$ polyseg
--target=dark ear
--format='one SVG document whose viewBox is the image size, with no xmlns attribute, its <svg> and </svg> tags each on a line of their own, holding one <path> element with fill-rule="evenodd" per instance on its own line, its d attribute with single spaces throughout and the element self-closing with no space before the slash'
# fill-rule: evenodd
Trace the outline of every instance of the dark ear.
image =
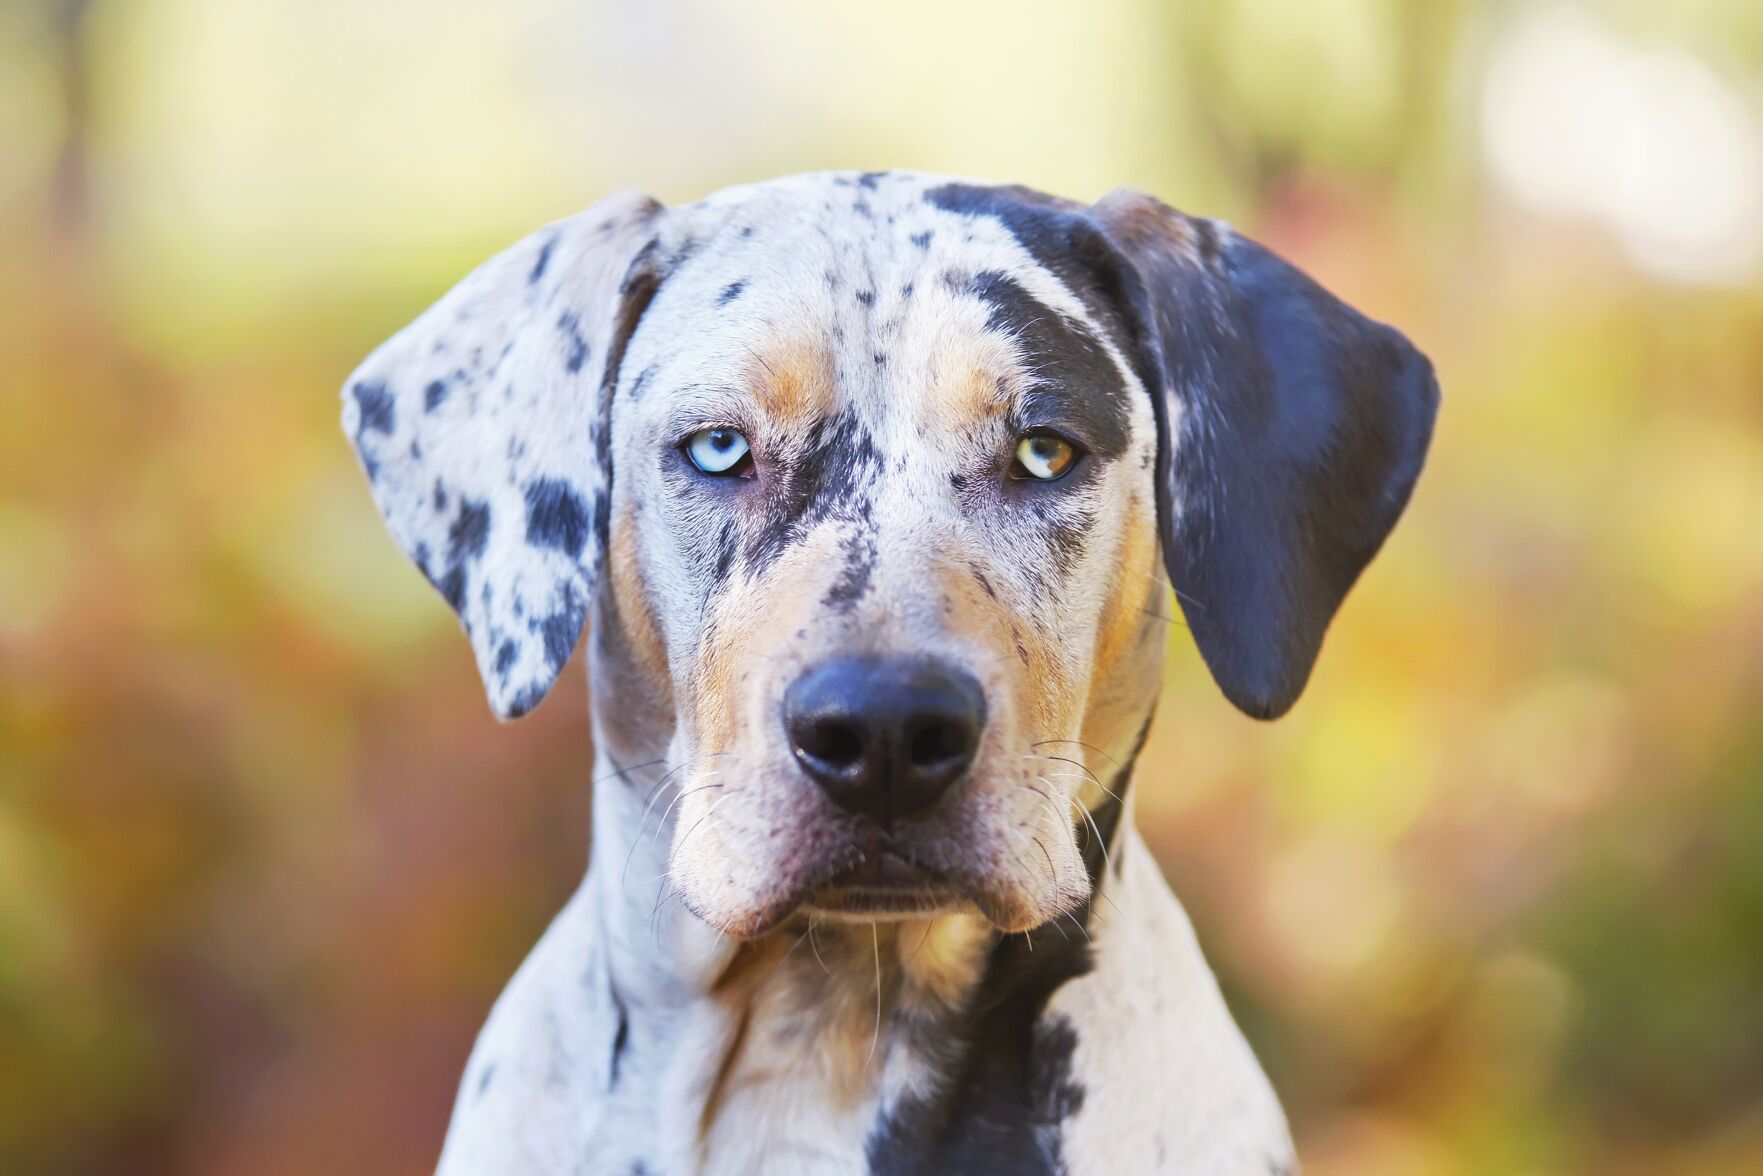
<svg viewBox="0 0 1763 1176">
<path fill-rule="evenodd" d="M 1215 222 L 1192 219 L 1143 194 L 1121 190 L 1098 203 L 1092 213 L 1126 264 L 1122 290 L 1136 331 L 1139 364 L 1155 399 L 1160 431 L 1158 486 L 1160 529 L 1169 573 L 1202 656 L 1228 699 L 1252 717 L 1275 718 L 1292 706 L 1307 681 L 1326 628 L 1346 593 L 1385 539 L 1408 500 L 1430 439 L 1439 393 L 1429 362 L 1395 330 L 1363 317 L 1275 255 Z"/>
<path fill-rule="evenodd" d="M 378 506 L 395 540 L 456 611 L 472 643 L 492 707 L 503 719 L 522 716 L 544 697 L 581 634 L 603 556 L 609 476 L 606 407 L 622 347 L 655 286 L 637 259 L 652 236 L 662 207 L 639 193 L 621 193 L 527 238 L 485 263 L 364 361 L 344 387 L 343 427 L 354 442 Z"/>
</svg>

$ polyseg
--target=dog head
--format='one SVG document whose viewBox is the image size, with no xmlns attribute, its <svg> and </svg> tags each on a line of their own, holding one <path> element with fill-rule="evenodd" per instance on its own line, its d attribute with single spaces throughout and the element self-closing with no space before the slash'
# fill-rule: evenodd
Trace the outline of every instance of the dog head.
<svg viewBox="0 0 1763 1176">
<path fill-rule="evenodd" d="M 1155 695 L 1165 632 L 1164 570 L 1205 660 L 1229 700 L 1257 718 L 1283 714 L 1302 690 L 1331 616 L 1406 504 L 1430 435 L 1438 395 L 1428 363 L 1395 331 L 1365 319 L 1254 242 L 1130 192 L 1085 207 L 1022 189 L 890 173 L 804 176 L 732 190 L 671 211 L 641 196 L 616 196 L 496 256 L 367 360 L 345 388 L 345 421 L 394 537 L 460 614 L 497 713 L 518 716 L 542 699 L 594 608 L 601 741 L 616 743 L 626 722 L 666 750 L 674 825 L 669 870 L 690 909 L 734 935 L 760 934 L 797 909 L 864 919 L 975 907 L 1003 930 L 1032 928 L 1083 903 L 1091 887 L 1083 850 L 1095 809 L 1119 803 L 1106 777 L 1135 750 Z"/>
</svg>

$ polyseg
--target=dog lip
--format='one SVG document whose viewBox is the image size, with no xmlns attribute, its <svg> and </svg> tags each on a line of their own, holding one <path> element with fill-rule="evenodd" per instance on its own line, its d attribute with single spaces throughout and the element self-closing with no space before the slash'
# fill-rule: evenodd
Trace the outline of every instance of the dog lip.
<svg viewBox="0 0 1763 1176">
<path fill-rule="evenodd" d="M 921 866 L 894 850 L 884 848 L 863 856 L 859 861 L 828 878 L 819 889 L 830 890 L 853 889 L 883 891 L 947 886 L 947 881 L 940 872 Z"/>
<path fill-rule="evenodd" d="M 964 895 L 942 872 L 920 865 L 892 849 L 882 848 L 865 854 L 859 861 L 835 873 L 813 889 L 805 906 L 823 913 L 856 917 L 927 914 L 945 909 L 964 900 Z"/>
</svg>

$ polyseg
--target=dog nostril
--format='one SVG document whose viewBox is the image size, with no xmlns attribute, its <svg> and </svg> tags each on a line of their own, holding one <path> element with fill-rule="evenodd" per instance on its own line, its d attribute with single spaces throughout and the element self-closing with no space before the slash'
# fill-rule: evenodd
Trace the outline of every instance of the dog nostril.
<svg viewBox="0 0 1763 1176">
<path fill-rule="evenodd" d="M 863 749 L 862 738 L 853 725 L 841 719 L 822 719 L 805 725 L 797 736 L 797 746 L 802 753 L 833 767 L 847 767 L 861 761 Z"/>
<path fill-rule="evenodd" d="M 930 811 L 969 767 L 985 723 L 984 696 L 977 682 L 966 671 L 923 657 L 835 658 L 807 670 L 785 690 L 781 715 L 786 739 L 802 770 L 841 808 L 887 823 Z"/>
<path fill-rule="evenodd" d="M 930 718 L 916 724 L 909 741 L 908 756 L 915 767 L 930 768 L 966 757 L 971 750 L 970 732 L 962 725 L 939 718 Z"/>
</svg>

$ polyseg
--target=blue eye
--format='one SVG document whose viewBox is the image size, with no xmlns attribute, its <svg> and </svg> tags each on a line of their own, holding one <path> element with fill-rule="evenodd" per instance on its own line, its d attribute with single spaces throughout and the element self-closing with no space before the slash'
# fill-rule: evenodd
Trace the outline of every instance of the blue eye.
<svg viewBox="0 0 1763 1176">
<path fill-rule="evenodd" d="M 699 430 L 688 437 L 682 447 L 688 459 L 699 471 L 712 476 L 743 475 L 750 469 L 750 446 L 745 436 L 737 430 L 725 427 L 712 427 Z"/>
</svg>

